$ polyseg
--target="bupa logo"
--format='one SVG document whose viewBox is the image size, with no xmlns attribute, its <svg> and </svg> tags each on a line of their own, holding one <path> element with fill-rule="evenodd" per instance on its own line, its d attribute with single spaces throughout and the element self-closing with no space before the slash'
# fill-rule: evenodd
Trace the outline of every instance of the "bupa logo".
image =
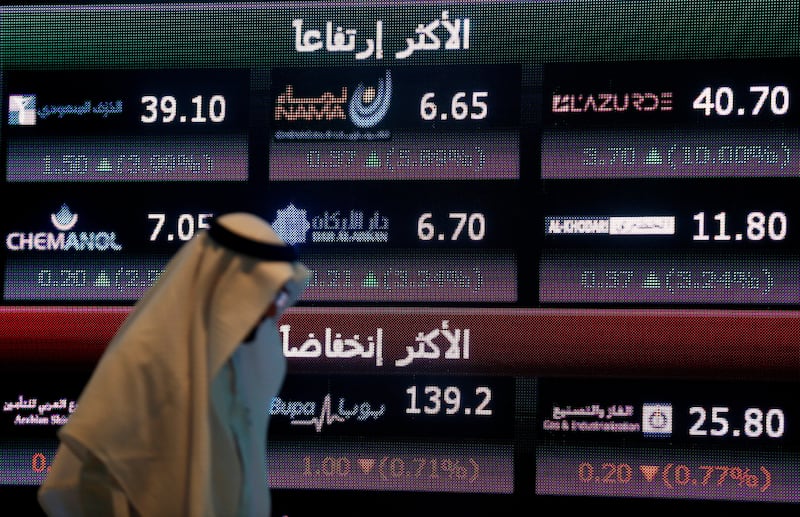
<svg viewBox="0 0 800 517">
<path fill-rule="evenodd" d="M 63 204 L 59 211 L 50 215 L 50 220 L 57 231 L 25 232 L 12 232 L 7 235 L 6 240 L 7 249 L 11 251 L 25 251 L 29 250 L 46 251 L 105 251 L 109 250 L 118 251 L 123 248 L 116 242 L 115 232 L 73 231 L 78 221 L 78 214 L 72 212 L 67 205 Z"/>
</svg>

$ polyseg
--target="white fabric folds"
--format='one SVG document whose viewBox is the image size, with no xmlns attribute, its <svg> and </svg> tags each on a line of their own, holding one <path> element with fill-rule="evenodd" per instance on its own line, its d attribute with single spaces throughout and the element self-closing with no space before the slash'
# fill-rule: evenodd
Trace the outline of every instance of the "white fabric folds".
<svg viewBox="0 0 800 517">
<path fill-rule="evenodd" d="M 281 313 L 262 319 L 280 292 L 281 310 L 295 302 L 306 285 L 308 272 L 266 222 L 252 214 L 234 213 L 216 218 L 210 230 L 199 233 L 175 254 L 159 279 L 137 303 L 102 356 L 78 401 L 77 409 L 58 433 L 61 442 L 52 468 L 39 491 L 39 502 L 50 516 L 107 515 L 178 516 L 213 516 L 264 515 L 269 509 L 264 456 L 269 402 L 280 388 L 286 368 L 275 324 Z M 255 340 L 242 343 L 256 326 Z"/>
</svg>

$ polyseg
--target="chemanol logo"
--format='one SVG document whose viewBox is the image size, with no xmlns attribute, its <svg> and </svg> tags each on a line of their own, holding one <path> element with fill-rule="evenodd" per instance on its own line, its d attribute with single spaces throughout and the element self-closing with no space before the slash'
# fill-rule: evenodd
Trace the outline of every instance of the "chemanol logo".
<svg viewBox="0 0 800 517">
<path fill-rule="evenodd" d="M 391 72 L 387 68 L 383 77 L 379 77 L 375 84 L 360 82 L 352 90 L 344 85 L 337 91 L 325 91 L 314 97 L 295 97 L 295 86 L 290 83 L 285 85 L 283 91 L 276 97 L 273 121 L 297 122 L 326 121 L 348 120 L 359 129 L 375 128 L 385 117 L 391 104 L 392 88 Z"/>
<path fill-rule="evenodd" d="M 50 215 L 51 222 L 57 231 L 24 232 L 20 231 L 8 233 L 5 240 L 7 249 L 11 251 L 27 251 L 31 250 L 44 251 L 118 251 L 122 249 L 121 245 L 116 242 L 116 232 L 96 231 L 72 231 L 78 221 L 78 214 L 72 212 L 67 205 L 63 204 L 59 211 Z"/>
</svg>

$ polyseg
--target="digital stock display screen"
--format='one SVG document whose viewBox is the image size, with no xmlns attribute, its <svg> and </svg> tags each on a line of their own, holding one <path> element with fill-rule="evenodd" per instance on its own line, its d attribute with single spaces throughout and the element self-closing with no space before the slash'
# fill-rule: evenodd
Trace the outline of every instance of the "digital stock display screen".
<svg viewBox="0 0 800 517">
<path fill-rule="evenodd" d="M 307 291 L 278 323 L 289 372 L 280 393 L 264 410 L 271 415 L 266 457 L 275 515 L 318 515 L 345 508 L 353 515 L 430 515 L 440 506 L 460 515 L 521 515 L 541 505 L 630 509 L 636 504 L 781 507 L 800 504 L 797 389 L 800 378 L 800 244 L 797 232 L 800 167 L 800 88 L 795 71 L 800 60 L 800 7 L 795 2 L 615 1 L 453 2 L 116 3 L 0 6 L 0 236 L 0 482 L 3 494 L 31 505 L 55 455 L 57 429 L 67 421 L 98 359 L 136 301 L 159 277 L 170 257 L 221 213 L 247 210 L 267 220 L 312 272 Z"/>
</svg>

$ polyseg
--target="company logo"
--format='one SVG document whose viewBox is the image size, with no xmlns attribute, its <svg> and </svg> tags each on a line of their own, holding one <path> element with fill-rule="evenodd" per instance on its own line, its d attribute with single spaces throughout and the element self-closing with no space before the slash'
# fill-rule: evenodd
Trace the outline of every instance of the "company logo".
<svg viewBox="0 0 800 517">
<path fill-rule="evenodd" d="M 285 209 L 277 211 L 277 218 L 271 223 L 274 230 L 288 245 L 293 245 L 306 242 L 306 235 L 311 226 L 307 218 L 307 211 L 296 207 L 290 203 Z"/>
<path fill-rule="evenodd" d="M 385 139 L 390 137 L 389 131 L 361 131 L 374 128 L 382 122 L 388 113 L 391 103 L 392 87 L 391 72 L 387 70 L 382 78 L 378 78 L 376 84 L 359 83 L 352 91 L 346 86 L 342 86 L 339 91 L 326 91 L 315 97 L 295 97 L 295 85 L 286 84 L 282 93 L 276 98 L 273 115 L 274 121 L 298 124 L 313 122 L 323 122 L 350 121 L 358 130 L 352 131 L 328 129 L 324 131 L 305 128 L 294 130 L 276 130 L 273 136 L 278 140 L 304 139 L 321 140 L 366 140 Z"/>
<path fill-rule="evenodd" d="M 58 230 L 63 232 L 71 230 L 76 224 L 78 219 L 78 215 L 70 211 L 68 206 L 64 203 L 58 213 L 51 214 L 51 222 L 56 228 Z"/>
<path fill-rule="evenodd" d="M 352 122 L 359 128 L 370 128 L 376 126 L 386 115 L 390 106 L 392 89 L 391 75 L 390 70 L 386 70 L 384 79 L 379 79 L 377 87 L 373 86 L 365 86 L 364 83 L 359 83 L 349 103 L 349 114 Z"/>
<path fill-rule="evenodd" d="M 645 436 L 664 437 L 671 436 L 672 432 L 672 407 L 670 403 L 644 403 L 642 410 L 642 431 Z"/>
<path fill-rule="evenodd" d="M 269 412 L 270 416 L 288 416 L 290 425 L 300 425 L 313 426 L 317 432 L 321 432 L 325 425 L 331 425 L 335 423 L 342 423 L 352 420 L 363 422 L 371 419 L 378 420 L 385 415 L 386 405 L 382 403 L 374 409 L 370 401 L 365 401 L 353 403 L 348 401 L 343 397 L 338 397 L 338 405 L 334 405 L 332 394 L 326 393 L 318 411 L 316 401 L 285 401 L 279 397 L 273 398 Z"/>
<path fill-rule="evenodd" d="M 9 96 L 9 106 L 8 119 L 9 125 L 16 126 L 28 125 L 29 126 L 36 125 L 38 119 L 44 120 L 53 117 L 62 119 L 68 116 L 99 116 L 105 119 L 112 115 L 120 115 L 123 111 L 123 100 L 118 100 L 95 102 L 87 100 L 80 104 L 46 104 L 37 109 L 36 94 L 16 94 Z"/>
<path fill-rule="evenodd" d="M 9 96 L 8 124 L 11 126 L 30 126 L 35 125 L 37 120 L 36 107 L 36 94 L 14 94 Z"/>
<path fill-rule="evenodd" d="M 292 122 L 297 121 L 319 121 L 346 120 L 344 106 L 347 101 L 348 91 L 347 87 L 342 87 L 338 98 L 333 92 L 325 92 L 318 97 L 294 98 L 294 86 L 288 84 L 283 92 L 277 97 L 274 112 L 274 121 L 284 120 Z"/>
<path fill-rule="evenodd" d="M 50 219 L 57 232 L 46 231 L 36 232 L 12 232 L 7 235 L 5 240 L 8 251 L 17 251 L 34 250 L 41 251 L 94 251 L 121 250 L 122 248 L 116 241 L 116 236 L 114 232 L 101 232 L 72 231 L 78 220 L 78 215 L 72 212 L 65 203 L 57 213 L 51 213 Z"/>
<path fill-rule="evenodd" d="M 603 113 L 673 111 L 673 92 L 662 92 L 658 93 L 648 92 L 618 92 L 596 93 L 584 93 L 552 94 L 552 113 Z"/>
<path fill-rule="evenodd" d="M 389 219 L 376 210 L 366 219 L 363 211 L 352 209 L 346 213 L 340 210 L 332 211 L 325 211 L 321 214 L 314 216 L 309 220 L 307 210 L 298 208 L 291 203 L 284 209 L 278 209 L 276 217 L 272 224 L 274 230 L 286 243 L 292 245 L 308 242 L 308 233 L 311 229 L 310 242 L 315 243 L 365 243 L 388 242 Z"/>
</svg>

